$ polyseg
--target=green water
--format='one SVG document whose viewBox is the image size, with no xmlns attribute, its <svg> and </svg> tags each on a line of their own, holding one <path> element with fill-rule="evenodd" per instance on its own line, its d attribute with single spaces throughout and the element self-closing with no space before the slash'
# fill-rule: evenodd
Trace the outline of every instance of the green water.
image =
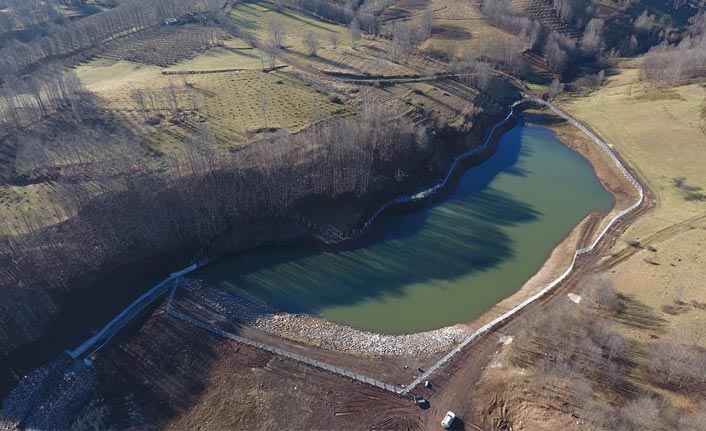
<svg viewBox="0 0 706 431">
<path fill-rule="evenodd" d="M 313 314 L 360 329 L 389 333 L 410 333 L 438 328 L 472 319 L 499 301 L 513 293 L 542 266 L 553 248 L 592 210 L 608 211 L 613 206 L 613 198 L 601 185 L 587 162 L 579 155 L 562 144 L 549 129 L 537 126 L 517 126 L 503 135 L 497 153 L 482 164 L 467 171 L 451 196 L 434 206 L 412 213 L 384 218 L 380 236 L 371 245 L 358 250 L 336 253 L 311 252 L 297 247 L 269 247 L 241 253 L 220 260 L 204 269 L 200 275 L 214 284 L 245 296 L 259 299 L 285 310 Z"/>
</svg>

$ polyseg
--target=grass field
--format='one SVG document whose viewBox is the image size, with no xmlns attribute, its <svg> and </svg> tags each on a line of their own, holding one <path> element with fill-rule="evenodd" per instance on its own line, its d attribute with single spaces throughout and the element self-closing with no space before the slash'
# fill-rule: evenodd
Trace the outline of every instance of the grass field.
<svg viewBox="0 0 706 431">
<path fill-rule="evenodd" d="M 301 80 L 290 70 L 263 73 L 256 67 L 255 60 L 249 57 L 238 63 L 243 57 L 220 51 L 209 53 L 176 65 L 172 70 L 209 70 L 227 67 L 249 69 L 239 72 L 187 75 L 163 75 L 160 68 L 123 61 L 113 62 L 102 59 L 95 60 L 79 67 L 77 72 L 83 83 L 106 101 L 107 109 L 127 120 L 142 133 L 148 135 L 161 152 L 169 152 L 171 145 L 174 149 L 189 131 L 175 125 L 145 126 L 137 114 L 131 94 L 134 90 L 144 90 L 158 93 L 168 85 L 177 85 L 179 97 L 185 109 L 194 109 L 198 114 L 198 123 L 207 125 L 220 141 L 230 144 L 236 144 L 244 141 L 248 132 L 266 126 L 261 101 L 263 96 L 266 102 L 267 126 L 285 127 L 295 132 L 306 126 L 310 122 L 343 110 L 343 105 L 332 102 L 332 96 L 327 95 Z"/>
<path fill-rule="evenodd" d="M 245 45 L 243 41 L 238 39 L 230 39 L 225 41 L 223 47 L 214 47 L 192 59 L 182 61 L 166 69 L 168 71 L 201 71 L 231 69 L 262 69 L 263 64 L 261 54 L 259 50 Z M 277 62 L 276 66 L 282 65 L 282 62 Z"/>
<path fill-rule="evenodd" d="M 587 97 L 565 98 L 559 102 L 562 107 L 597 130 L 623 156 L 655 193 L 657 204 L 655 210 L 641 218 L 627 230 L 623 237 L 612 249 L 612 254 L 631 252 L 627 240 L 641 241 L 642 248 L 612 270 L 610 275 L 619 291 L 644 303 L 673 324 L 691 324 L 697 319 L 706 319 L 706 312 L 693 307 L 677 316 L 661 312 L 664 306 L 674 305 L 674 298 L 690 301 L 706 302 L 706 293 L 703 289 L 703 281 L 706 277 L 706 201 L 687 201 L 674 184 L 673 178 L 685 177 L 688 184 L 706 188 L 706 86 L 702 83 L 663 90 L 655 88 L 638 80 L 638 71 L 634 69 L 622 69 L 618 75 L 610 78 L 605 86 Z M 635 331 L 632 336 L 640 337 L 639 331 Z"/>
<path fill-rule="evenodd" d="M 240 28 L 265 42 L 270 36 L 270 20 L 277 20 L 281 22 L 285 33 L 284 44 L 290 49 L 301 51 L 303 50 L 302 38 L 311 31 L 317 34 L 322 42 L 322 46 L 332 46 L 331 39 L 334 35 L 337 39 L 337 45 L 346 46 L 351 46 L 351 38 L 345 27 L 320 21 L 305 15 L 289 10 L 276 11 L 274 5 L 266 2 L 256 3 L 237 3 L 233 8 L 231 15 L 236 25 Z"/>
<path fill-rule="evenodd" d="M 429 6 L 435 13 L 434 25 L 431 36 L 421 48 L 425 49 L 432 48 L 449 52 L 453 52 L 457 55 L 462 55 L 464 51 L 469 50 L 477 52 L 483 52 L 485 47 L 500 39 L 509 40 L 517 40 L 514 36 L 496 27 L 491 26 L 485 19 L 480 10 L 480 3 L 468 3 L 449 0 L 431 0 Z"/>
</svg>

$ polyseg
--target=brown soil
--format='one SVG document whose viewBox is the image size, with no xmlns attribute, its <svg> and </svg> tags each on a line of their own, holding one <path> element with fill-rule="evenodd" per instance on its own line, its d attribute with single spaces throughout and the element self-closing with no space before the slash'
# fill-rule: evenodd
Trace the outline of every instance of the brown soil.
<svg viewBox="0 0 706 431">
<path fill-rule="evenodd" d="M 119 410 L 127 395 L 133 394 L 139 401 L 146 423 L 162 429 L 418 429 L 421 424 L 421 410 L 405 398 L 253 348 L 228 341 L 193 327 L 159 311 L 150 319 L 130 342 L 109 348 L 95 364 L 101 393 L 111 406 L 116 417 L 126 413 Z"/>
</svg>

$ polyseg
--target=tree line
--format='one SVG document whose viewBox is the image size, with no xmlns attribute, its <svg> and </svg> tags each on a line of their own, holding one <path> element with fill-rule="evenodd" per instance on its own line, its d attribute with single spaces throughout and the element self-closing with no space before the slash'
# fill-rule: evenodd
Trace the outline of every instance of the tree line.
<svg viewBox="0 0 706 431">
<path fill-rule="evenodd" d="M 647 52 L 641 65 L 642 72 L 645 78 L 652 82 L 670 84 L 682 82 L 693 78 L 706 76 L 706 11 L 702 11 L 693 17 L 684 37 L 676 43 L 671 43 L 664 41 Z"/>
<path fill-rule="evenodd" d="M 221 3 L 214 0 L 189 1 L 185 0 L 127 0 L 116 7 L 57 27 L 54 32 L 27 43 L 14 39 L 6 44 L 0 51 L 0 78 L 4 82 L 6 76 L 21 76 L 31 71 L 42 62 L 61 59 L 100 47 L 105 42 L 115 38 L 135 33 L 150 27 L 163 24 L 166 19 L 194 12 L 206 12 L 218 10 Z"/>
<path fill-rule="evenodd" d="M 0 128 L 7 131 L 13 128 L 20 129 L 36 122 L 58 110 L 66 107 L 71 111 L 77 120 L 82 120 L 87 114 L 95 112 L 95 101 L 92 95 L 87 92 L 74 72 L 63 70 L 57 67 L 47 66 L 24 78 L 18 78 L 12 75 L 6 76 L 4 85 L 0 89 Z"/>
<path fill-rule="evenodd" d="M 3 307 L 15 304 L 14 295 L 37 296 L 36 301 L 26 301 L 21 319 L 9 309 L 0 313 L 2 350 L 6 351 L 29 339 L 57 308 L 55 301 L 58 294 L 109 267 L 176 249 L 189 250 L 207 249 L 224 236 L 235 236 L 246 242 L 254 231 L 271 230 L 271 239 L 281 238 L 284 233 L 298 232 L 310 235 L 323 235 L 315 223 L 321 215 L 310 204 L 313 198 L 318 202 L 345 203 L 361 209 L 390 197 L 409 185 L 401 182 L 393 173 L 418 169 L 418 174 L 428 174 L 430 166 L 436 166 L 440 173 L 443 162 L 429 152 L 425 128 L 378 106 L 369 105 L 357 117 L 325 120 L 296 135 L 281 130 L 234 152 L 218 151 L 214 136 L 204 126 L 188 142 L 182 155 L 160 160 L 160 169 L 135 169 L 133 158 L 111 160 L 118 172 L 127 172 L 131 175 L 95 175 L 90 182 L 78 181 L 70 175 L 59 175 L 53 179 L 55 205 L 65 212 L 65 221 L 48 227 L 34 221 L 32 215 L 22 212 L 25 233 L 0 237 L 0 261 L 5 262 L 12 281 L 0 290 Z M 19 325 L 27 328 L 17 332 Z"/>
</svg>

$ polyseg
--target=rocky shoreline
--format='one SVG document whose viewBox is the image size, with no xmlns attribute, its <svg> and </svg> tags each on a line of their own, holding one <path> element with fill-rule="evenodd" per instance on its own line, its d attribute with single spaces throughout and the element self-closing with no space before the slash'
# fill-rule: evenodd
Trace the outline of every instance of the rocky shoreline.
<svg viewBox="0 0 706 431">
<path fill-rule="evenodd" d="M 182 287 L 190 296 L 227 318 L 282 337 L 342 352 L 383 356 L 413 356 L 433 354 L 445 352 L 459 344 L 462 340 L 473 332 L 472 328 L 464 324 L 459 324 L 430 331 L 403 335 L 390 335 L 363 331 L 320 318 L 308 315 L 281 311 L 261 302 L 257 302 L 208 285 L 203 280 L 192 280 Z"/>
</svg>

